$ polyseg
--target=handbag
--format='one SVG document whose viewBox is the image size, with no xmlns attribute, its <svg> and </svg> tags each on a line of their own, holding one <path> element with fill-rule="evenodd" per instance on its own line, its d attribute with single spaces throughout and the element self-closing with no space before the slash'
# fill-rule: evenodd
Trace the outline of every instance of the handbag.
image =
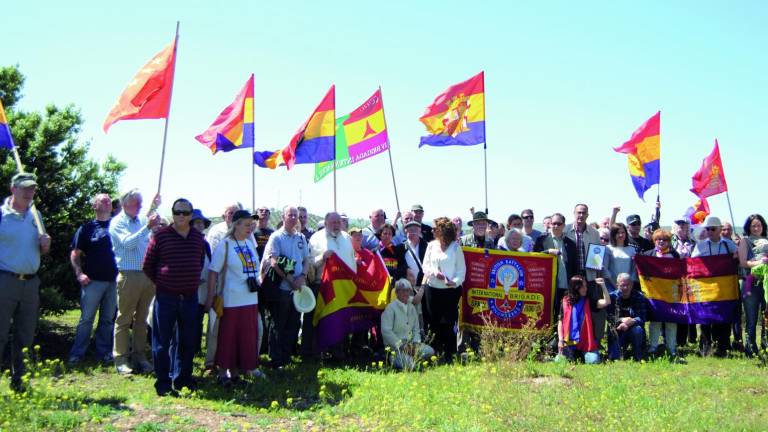
<svg viewBox="0 0 768 432">
<path fill-rule="evenodd" d="M 226 277 L 229 246 L 227 241 L 225 239 L 225 250 L 224 265 L 220 273 L 220 277 L 217 282 L 217 291 L 213 299 L 213 303 L 212 307 L 218 318 L 222 317 L 224 313 L 224 300 L 222 295 Z"/>
</svg>

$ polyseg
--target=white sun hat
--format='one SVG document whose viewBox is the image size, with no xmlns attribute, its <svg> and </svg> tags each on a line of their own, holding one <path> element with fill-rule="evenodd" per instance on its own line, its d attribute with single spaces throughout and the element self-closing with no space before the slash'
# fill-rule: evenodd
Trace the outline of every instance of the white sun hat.
<svg viewBox="0 0 768 432">
<path fill-rule="evenodd" d="M 309 287 L 304 284 L 299 291 L 293 291 L 293 303 L 297 311 L 301 313 L 308 313 L 315 309 L 316 303 L 315 295 Z"/>
</svg>

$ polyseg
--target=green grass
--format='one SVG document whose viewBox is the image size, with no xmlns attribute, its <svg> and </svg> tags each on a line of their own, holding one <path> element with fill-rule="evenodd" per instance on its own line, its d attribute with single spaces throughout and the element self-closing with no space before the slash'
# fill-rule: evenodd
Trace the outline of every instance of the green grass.
<svg viewBox="0 0 768 432">
<path fill-rule="evenodd" d="M 221 389 L 210 379 L 204 379 L 200 390 L 177 399 L 155 397 L 152 378 L 144 376 L 120 377 L 109 367 L 86 365 L 73 371 L 63 370 L 58 362 L 42 360 L 33 369 L 40 375 L 32 380 L 32 391 L 21 398 L 11 395 L 5 378 L 0 385 L 0 427 L 4 430 L 137 430 L 141 431 L 252 430 L 436 430 L 457 431 L 520 430 L 768 430 L 768 371 L 755 360 L 688 357 L 689 365 L 673 365 L 663 360 L 646 363 L 623 362 L 593 366 L 573 364 L 522 362 L 518 363 L 473 361 L 466 365 L 428 366 L 424 372 L 398 373 L 381 368 L 378 363 L 343 367 L 329 367 L 315 363 L 295 363 L 283 371 L 267 371 L 268 379 L 252 381 L 233 389 Z M 41 327 L 60 331 L 57 335 L 44 334 L 39 338 L 43 343 L 59 336 L 61 346 L 72 331 L 78 312 L 72 312 Z M 39 350 L 44 359 L 46 349 Z"/>
</svg>

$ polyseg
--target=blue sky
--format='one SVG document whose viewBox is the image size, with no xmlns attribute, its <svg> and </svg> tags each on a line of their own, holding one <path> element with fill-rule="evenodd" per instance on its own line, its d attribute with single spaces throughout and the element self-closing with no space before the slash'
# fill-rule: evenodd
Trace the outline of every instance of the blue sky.
<svg viewBox="0 0 768 432">
<path fill-rule="evenodd" d="M 209 2 L 134 2 L 130 5 L 83 1 L 40 6 L 34 2 L 14 2 L 4 6 L 2 64 L 18 64 L 27 78 L 20 109 L 39 110 L 49 103 L 78 105 L 85 120 L 81 138 L 91 143 L 91 155 L 100 160 L 110 153 L 129 165 L 120 187 L 138 187 L 149 196 L 156 190 L 164 121 L 120 121 L 105 135 L 100 127 L 115 100 L 140 67 L 172 40 L 176 21 L 182 21 L 163 186 L 165 210 L 174 199 L 183 195 L 208 214 L 218 215 L 227 201 L 251 202 L 250 151 L 244 150 L 214 156 L 195 139 L 233 99 L 251 72 L 255 74 L 255 107 L 256 149 L 281 149 L 332 84 L 336 84 L 337 115 L 347 114 L 382 86 L 401 208 L 420 202 L 428 218 L 459 215 L 467 219 L 469 206 L 483 208 L 483 147 L 417 148 L 424 129 L 417 117 L 444 88 L 485 70 L 490 216 L 499 220 L 530 206 L 540 221 L 544 214 L 561 211 L 570 219 L 574 204 L 588 202 L 593 220 L 608 214 L 614 204 L 622 205 L 622 216 L 638 212 L 645 221 L 652 212 L 657 187 L 648 191 L 646 204 L 637 198 L 627 172 L 625 156 L 611 151 L 657 110 L 662 110 L 661 223 L 668 224 L 694 202 L 689 180 L 718 137 L 737 224 L 752 212 L 768 213 L 754 185 L 763 183 L 768 129 L 766 58 L 768 4 L 761 2 L 659 2 L 633 3 L 392 1 L 386 2 L 226 2 L 213 7 Z M 362 218 L 380 206 L 393 216 L 396 206 L 387 156 L 383 154 L 337 172 L 339 210 Z M 321 215 L 333 206 L 331 176 L 314 185 L 312 165 L 301 165 L 292 170 L 256 171 L 257 204 L 275 207 L 300 203 Z M 710 198 L 713 214 L 728 219 L 725 194 Z"/>
</svg>

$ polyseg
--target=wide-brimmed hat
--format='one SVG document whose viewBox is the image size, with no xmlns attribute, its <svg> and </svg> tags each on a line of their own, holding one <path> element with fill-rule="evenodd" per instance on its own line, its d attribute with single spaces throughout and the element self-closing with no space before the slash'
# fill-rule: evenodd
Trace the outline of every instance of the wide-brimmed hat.
<svg viewBox="0 0 768 432">
<path fill-rule="evenodd" d="M 194 222 L 196 220 L 202 220 L 204 223 L 204 227 L 207 228 L 211 225 L 211 220 L 210 220 L 203 215 L 202 211 L 198 209 L 194 209 L 192 213 L 191 219 L 190 222 Z"/>
<path fill-rule="evenodd" d="M 303 285 L 300 290 L 293 292 L 293 302 L 294 306 L 298 312 L 303 313 L 308 313 L 315 309 L 316 303 L 315 295 L 309 287 L 305 285 Z"/>
<path fill-rule="evenodd" d="M 712 216 L 708 216 L 710 217 L 707 217 L 703 225 L 704 228 L 717 227 L 722 227 L 722 225 L 721 221 L 718 217 Z"/>
<path fill-rule="evenodd" d="M 467 223 L 469 226 L 473 226 L 473 223 L 477 221 L 484 221 L 488 222 L 491 220 L 487 218 L 487 214 L 481 211 L 480 211 L 473 213 L 473 219 Z"/>
</svg>

